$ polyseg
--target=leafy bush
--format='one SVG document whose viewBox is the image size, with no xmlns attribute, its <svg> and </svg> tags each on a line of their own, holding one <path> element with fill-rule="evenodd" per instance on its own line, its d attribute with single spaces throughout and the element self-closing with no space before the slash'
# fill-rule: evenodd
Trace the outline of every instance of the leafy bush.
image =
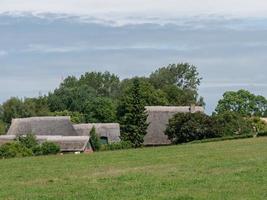
<svg viewBox="0 0 267 200">
<path fill-rule="evenodd" d="M 44 142 L 43 144 L 39 145 L 37 141 L 35 136 L 31 134 L 27 134 L 26 136 L 21 136 L 17 137 L 15 141 L 10 143 L 5 144 L 0 147 L 0 158 L 24 157 L 29 156 L 36 156 L 43 155 L 56 154 L 60 151 L 60 147 L 58 145 L 51 142 Z"/>
<path fill-rule="evenodd" d="M 199 140 L 207 138 L 219 137 L 216 133 L 213 128 L 213 121 L 211 117 L 202 113 L 198 112 L 199 113 L 177 113 L 174 117 L 169 120 L 169 124 L 167 126 L 165 133 L 172 142 L 176 144 L 181 143 L 183 143 L 195 140 Z"/>
<path fill-rule="evenodd" d="M 250 121 L 239 114 L 235 112 L 228 111 L 213 116 L 213 120 L 214 124 L 213 123 L 214 130 L 218 135 L 222 136 L 226 136 L 241 135 L 252 134 L 254 130 L 253 131 L 253 127 Z"/>
<path fill-rule="evenodd" d="M 265 132 L 260 132 L 256 135 L 259 137 L 267 136 L 267 131 Z"/>
<path fill-rule="evenodd" d="M 90 142 L 93 149 L 93 151 L 99 151 L 101 147 L 101 144 L 100 137 L 97 135 L 95 127 L 93 125 L 93 127 L 90 132 Z"/>
<path fill-rule="evenodd" d="M 101 150 L 104 151 L 113 150 L 128 149 L 132 148 L 132 146 L 131 142 L 125 141 L 120 141 L 122 142 L 118 142 L 104 145 L 101 146 Z"/>
<path fill-rule="evenodd" d="M 31 134 L 27 134 L 26 136 L 18 136 L 16 139 L 20 144 L 29 149 L 34 149 L 37 145 L 38 147 L 38 143 L 35 135 Z"/>
<path fill-rule="evenodd" d="M 261 118 L 257 117 L 251 117 L 253 118 L 248 118 L 248 120 L 251 124 L 255 133 L 258 134 L 258 133 L 267 132 L 267 123 L 262 120 Z"/>
<path fill-rule="evenodd" d="M 41 155 L 47 155 L 56 154 L 60 152 L 60 148 L 59 145 L 56 144 L 52 142 L 44 142 L 40 147 L 40 149 L 37 148 L 36 150 L 35 148 L 35 152 L 40 154 Z"/>
<path fill-rule="evenodd" d="M 11 143 L 7 143 L 0 146 L 0 158 L 5 158 L 22 157 L 33 156 L 33 152 L 29 149 L 24 146 L 18 142 L 13 142 Z"/>
<path fill-rule="evenodd" d="M 35 156 L 39 156 L 44 155 L 43 152 L 42 145 L 37 145 L 39 146 L 36 146 L 32 149 L 33 153 Z"/>
</svg>

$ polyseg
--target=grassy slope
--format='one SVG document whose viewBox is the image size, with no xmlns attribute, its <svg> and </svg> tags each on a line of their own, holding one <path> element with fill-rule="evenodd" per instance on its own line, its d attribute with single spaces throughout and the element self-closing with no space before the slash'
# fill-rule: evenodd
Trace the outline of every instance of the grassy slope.
<svg viewBox="0 0 267 200">
<path fill-rule="evenodd" d="M 71 155 L 3 160 L 0 161 L 0 199 L 112 199 L 181 199 L 181 200 L 192 199 L 267 199 L 267 137 L 263 138 L 238 140 L 200 144 L 183 145 L 167 147 L 149 148 L 142 149 L 111 152 L 104 152 L 87 155 Z"/>
</svg>

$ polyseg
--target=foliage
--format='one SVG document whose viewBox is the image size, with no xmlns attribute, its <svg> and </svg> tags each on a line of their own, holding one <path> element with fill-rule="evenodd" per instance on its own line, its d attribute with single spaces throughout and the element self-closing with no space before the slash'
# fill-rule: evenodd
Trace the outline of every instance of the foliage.
<svg viewBox="0 0 267 200">
<path fill-rule="evenodd" d="M 34 156 L 45 155 L 56 154 L 60 151 L 60 147 L 56 144 L 51 142 L 45 142 L 41 144 L 38 144 L 36 137 L 32 134 L 28 134 L 25 136 L 18 136 L 14 142 L 9 143 L 5 144 L 0 147 L 0 158 L 24 157 L 29 156 Z"/>
<path fill-rule="evenodd" d="M 84 111 L 86 120 L 86 122 L 95 123 L 106 123 L 115 122 L 116 120 L 116 104 L 109 98 L 101 97 L 97 97 L 88 102 L 87 100 Z"/>
<path fill-rule="evenodd" d="M 23 102 L 23 101 L 17 98 L 14 97 L 10 99 L 3 103 L 3 110 L 4 108 L 3 117 L 3 121 L 6 123 L 10 124 L 12 119 L 13 118 L 30 117 L 31 115 L 31 114 Z"/>
<path fill-rule="evenodd" d="M 143 144 L 144 140 L 144 136 L 145 136 L 147 132 L 146 132 L 148 125 L 146 121 L 148 116 L 146 112 L 145 107 L 144 101 L 142 97 L 140 84 L 140 80 L 136 78 L 133 82 L 133 86 L 128 90 L 127 94 L 122 101 L 122 106 L 124 110 L 123 116 L 121 121 L 122 139 L 125 141 L 130 141 L 133 145 L 135 147 L 139 147 Z"/>
<path fill-rule="evenodd" d="M 49 155 L 56 154 L 60 152 L 60 148 L 59 145 L 56 144 L 52 142 L 47 142 L 47 141 L 43 143 L 42 143 L 40 147 L 40 149 L 35 149 L 35 152 L 39 154 L 39 156 L 41 152 L 41 155 Z"/>
<path fill-rule="evenodd" d="M 150 82 L 148 78 L 142 77 L 135 77 L 131 79 L 126 79 L 122 81 L 121 86 L 121 99 L 130 94 L 128 94 L 130 90 L 133 86 L 135 80 L 137 80 L 139 81 L 140 89 L 140 93 L 144 102 L 146 106 L 155 105 L 168 105 L 168 100 L 164 91 L 159 89 L 155 89 L 155 88 Z"/>
<path fill-rule="evenodd" d="M 12 119 L 15 118 L 20 118 L 36 116 L 44 116 L 49 115 L 50 112 L 48 106 L 47 100 L 45 97 L 31 98 L 26 98 L 23 100 L 13 97 L 3 103 L 2 119 L 5 123 L 10 124 Z"/>
<path fill-rule="evenodd" d="M 60 87 L 53 92 L 48 95 L 48 101 L 49 107 L 52 112 L 59 111 L 63 111 L 67 110 L 73 112 L 78 112 L 83 113 L 84 107 L 85 109 L 85 104 L 87 101 L 92 99 L 96 94 L 94 90 L 90 87 L 86 85 L 78 85 L 78 84 L 73 87 L 69 87 L 69 85 L 65 83 L 66 79 L 60 86 Z"/>
<path fill-rule="evenodd" d="M 27 148 L 32 150 L 33 149 L 37 146 L 38 146 L 38 143 L 36 139 L 36 136 L 32 134 L 28 134 L 25 136 L 18 136 L 16 139 L 21 145 Z"/>
<path fill-rule="evenodd" d="M 169 124 L 167 126 L 165 133 L 172 142 L 176 144 L 181 143 L 189 142 L 195 140 L 201 140 L 201 139 L 217 137 L 218 136 L 214 130 L 213 129 L 213 123 L 212 118 L 202 113 L 198 112 L 196 113 L 179 113 L 169 120 Z"/>
<path fill-rule="evenodd" d="M 101 144 L 100 137 L 97 135 L 95 127 L 93 125 L 93 128 L 91 130 L 89 136 L 90 134 L 90 143 L 92 147 L 93 151 L 99 151 L 101 147 Z"/>
<path fill-rule="evenodd" d="M 60 152 L 60 147 L 56 144 L 52 142 L 47 142 L 47 141 L 41 144 L 39 144 L 37 140 L 35 135 L 31 134 L 27 134 L 26 136 L 21 136 L 17 137 L 16 141 L 24 147 L 27 148 L 33 152 L 33 155 L 37 156 L 41 155 L 45 155 L 56 154 Z"/>
<path fill-rule="evenodd" d="M 267 137 L 267 131 L 262 131 L 264 132 L 259 132 L 257 135 L 257 137 Z"/>
<path fill-rule="evenodd" d="M 198 99 L 197 87 L 199 86 L 201 80 L 195 66 L 184 63 L 180 64 L 173 64 L 159 69 L 151 74 L 150 77 L 137 77 L 120 81 L 119 77 L 109 72 L 88 72 L 77 78 L 73 76 L 68 77 L 62 81 L 58 88 L 48 94 L 48 96 L 40 96 L 36 98 L 28 98 L 22 99 L 16 98 L 12 98 L 6 101 L 0 109 L 0 119 L 5 123 L 7 127 L 10 125 L 12 118 L 19 118 L 37 116 L 61 116 L 70 115 L 73 123 L 77 123 L 100 122 L 100 123 L 121 121 L 125 114 L 124 101 L 132 87 L 135 80 L 139 78 L 140 92 L 144 106 L 163 105 L 174 105 L 178 106 L 191 104 L 202 105 L 204 104 L 203 98 Z"/>
<path fill-rule="evenodd" d="M 55 116 L 70 116 L 71 118 L 71 122 L 75 124 L 84 123 L 86 122 L 84 114 L 77 112 L 73 112 L 66 110 L 64 111 L 58 111 L 50 113 L 50 115 Z"/>
<path fill-rule="evenodd" d="M 23 103 L 30 116 L 45 116 L 49 115 L 50 112 L 47 100 L 47 97 L 43 97 L 41 96 L 37 98 L 25 98 Z"/>
<path fill-rule="evenodd" d="M 163 87 L 162 90 L 165 94 L 168 101 L 169 106 L 170 105 L 185 106 L 193 104 L 196 102 L 196 91 L 186 89 L 182 89 L 178 87 L 175 85 L 167 85 Z"/>
<path fill-rule="evenodd" d="M 248 118 L 248 120 L 251 124 L 255 133 L 257 134 L 263 132 L 267 132 L 267 123 L 262 120 L 261 118 L 257 117 L 250 117 L 252 118 Z"/>
<path fill-rule="evenodd" d="M 213 116 L 214 126 L 213 126 L 215 131 L 221 136 L 228 136 L 237 135 L 252 134 L 253 132 L 253 127 L 249 120 L 238 113 L 234 112 L 227 111 Z"/>
<path fill-rule="evenodd" d="M 6 125 L 1 119 L 0 121 L 0 135 L 4 135 L 6 132 Z"/>
<path fill-rule="evenodd" d="M 22 145 L 21 143 L 17 142 L 13 142 L 11 143 L 7 143 L 0 146 L 0 158 L 6 158 L 23 157 L 32 156 L 33 154 L 33 152 L 29 149 Z"/>
<path fill-rule="evenodd" d="M 257 116 L 262 117 L 267 116 L 267 100 L 265 97 L 261 96 L 257 96 L 245 90 L 240 90 L 236 92 L 232 91 L 225 92 L 223 96 L 223 99 L 220 100 L 216 108 L 216 112 L 218 113 L 222 113 L 226 111 L 231 111 L 236 112 L 244 116 Z"/>
<path fill-rule="evenodd" d="M 86 73 L 80 77 L 79 84 L 82 85 L 86 85 L 92 88 L 93 88 L 96 93 L 97 96 L 108 97 L 115 98 L 118 96 L 119 92 L 119 86 L 120 82 L 119 78 L 115 74 L 111 74 L 111 73 L 106 71 L 106 72 L 103 73 L 99 72 L 94 72 Z"/>
<path fill-rule="evenodd" d="M 120 141 L 122 142 L 110 143 L 112 144 L 101 145 L 101 151 L 106 151 L 111 150 L 111 151 L 115 150 L 128 149 L 132 148 L 132 143 L 127 141 Z"/>
<path fill-rule="evenodd" d="M 160 68 L 151 74 L 149 78 L 150 78 L 151 83 L 157 88 L 162 88 L 167 85 L 175 85 L 180 88 L 183 89 L 187 89 L 196 90 L 197 88 L 200 84 L 201 78 L 199 78 L 199 74 L 196 67 L 187 63 L 181 63 L 177 64 L 171 64 L 166 67 L 164 67 Z"/>
</svg>

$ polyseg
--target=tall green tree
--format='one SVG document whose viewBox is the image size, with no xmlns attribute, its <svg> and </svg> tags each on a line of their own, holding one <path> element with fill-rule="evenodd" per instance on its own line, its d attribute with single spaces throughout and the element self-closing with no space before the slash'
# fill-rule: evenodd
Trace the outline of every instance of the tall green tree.
<svg viewBox="0 0 267 200">
<path fill-rule="evenodd" d="M 163 91 L 165 95 L 168 100 L 168 105 L 176 105 L 178 106 L 194 104 L 201 105 L 205 104 L 202 97 L 198 98 L 198 87 L 202 79 L 199 75 L 196 67 L 187 63 L 181 63 L 177 64 L 172 64 L 165 67 L 160 68 L 154 72 L 150 74 L 149 80 L 154 87 Z"/>
<path fill-rule="evenodd" d="M 236 112 L 244 116 L 253 116 L 266 117 L 267 107 L 267 99 L 264 97 L 255 95 L 246 90 L 240 90 L 236 92 L 234 91 L 229 91 L 224 93 L 223 98 L 219 101 L 217 106 L 215 110 L 218 113 L 223 113 L 227 111 L 231 111 Z"/>
<path fill-rule="evenodd" d="M 157 88 L 162 88 L 167 85 L 175 85 L 180 88 L 183 89 L 197 90 L 197 89 L 200 84 L 202 78 L 199 77 L 199 74 L 196 67 L 187 63 L 181 63 L 177 64 L 171 64 L 166 67 L 164 67 L 160 68 L 151 74 L 149 78 L 152 84 Z"/>
<path fill-rule="evenodd" d="M 23 100 L 14 97 L 10 99 L 3 103 L 3 111 L 4 109 L 3 116 L 3 121 L 8 124 L 10 124 L 12 119 L 15 118 L 29 117 L 31 116 L 31 112 L 29 110 L 25 105 L 23 101 Z"/>
<path fill-rule="evenodd" d="M 127 95 L 125 95 L 122 101 L 122 104 L 124 108 L 124 114 L 121 121 L 122 137 L 123 141 L 130 141 L 133 145 L 135 147 L 141 147 L 144 141 L 144 136 L 146 135 L 148 126 L 147 119 L 148 115 L 147 115 L 144 102 L 143 97 L 141 93 L 140 80 L 138 79 L 134 79 L 132 87 L 127 91 Z"/>
</svg>

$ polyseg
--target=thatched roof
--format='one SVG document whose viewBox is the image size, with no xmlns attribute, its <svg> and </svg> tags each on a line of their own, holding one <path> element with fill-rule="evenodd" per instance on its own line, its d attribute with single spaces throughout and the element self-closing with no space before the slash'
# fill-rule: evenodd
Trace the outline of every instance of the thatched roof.
<svg viewBox="0 0 267 200">
<path fill-rule="evenodd" d="M 92 123 L 88 124 L 82 124 L 74 125 L 74 127 L 79 136 L 88 136 L 92 128 L 95 127 L 96 129 L 96 133 L 101 137 L 106 137 L 108 138 L 108 142 L 112 143 L 113 142 L 119 142 L 120 140 L 120 125 L 117 123 Z"/>
<path fill-rule="evenodd" d="M 6 143 L 12 142 L 16 137 L 15 135 L 1 135 L 0 138 L 0 146 Z"/>
<path fill-rule="evenodd" d="M 60 146 L 60 150 L 63 152 L 69 152 L 84 151 L 89 140 L 89 136 L 62 136 L 58 135 L 52 136 L 51 135 L 39 136 L 37 134 L 36 138 L 40 144 L 46 141 L 52 142 L 57 144 Z M 0 136 L 0 145 L 11 142 L 16 138 L 16 135 L 2 135 L 4 136 Z"/>
<path fill-rule="evenodd" d="M 77 136 L 77 134 L 70 120 L 70 117 L 32 117 L 30 118 L 13 119 L 12 122 L 11 126 L 7 134 L 8 135 L 25 135 L 31 133 L 37 135 L 52 135 L 73 136 Z"/>
<path fill-rule="evenodd" d="M 60 146 L 60 150 L 64 152 L 69 152 L 84 151 L 89 141 L 89 136 L 37 136 L 37 140 L 41 142 L 47 141 L 55 143 L 59 145 Z"/>
<path fill-rule="evenodd" d="M 147 121 L 149 124 L 148 131 L 147 129 L 147 134 L 144 139 L 144 144 L 147 145 L 166 145 L 171 143 L 167 136 L 165 134 L 166 127 L 170 118 L 174 116 L 177 113 L 184 113 L 193 112 L 191 113 L 198 112 L 204 112 L 204 108 L 203 107 L 195 106 L 183 106 L 179 107 L 167 106 L 147 106 L 146 109 L 148 113 L 148 117 Z"/>
</svg>

